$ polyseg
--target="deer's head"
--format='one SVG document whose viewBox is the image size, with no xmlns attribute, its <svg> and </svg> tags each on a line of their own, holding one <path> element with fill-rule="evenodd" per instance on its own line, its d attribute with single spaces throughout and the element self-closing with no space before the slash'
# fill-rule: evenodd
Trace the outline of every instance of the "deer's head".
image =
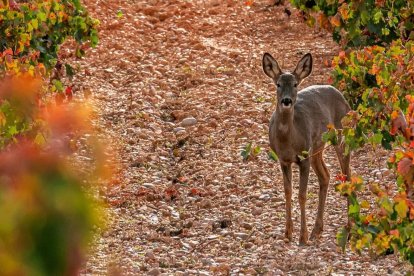
<svg viewBox="0 0 414 276">
<path fill-rule="evenodd" d="M 263 57 L 263 69 L 265 74 L 273 80 L 276 86 L 277 90 L 277 105 L 284 110 L 289 110 L 293 107 L 296 102 L 297 94 L 298 90 L 298 86 L 302 81 L 304 79 L 310 75 L 312 70 L 312 57 L 310 53 L 305 54 L 298 63 L 294 71 L 284 73 L 280 68 L 276 60 L 269 54 L 265 53 Z"/>
</svg>

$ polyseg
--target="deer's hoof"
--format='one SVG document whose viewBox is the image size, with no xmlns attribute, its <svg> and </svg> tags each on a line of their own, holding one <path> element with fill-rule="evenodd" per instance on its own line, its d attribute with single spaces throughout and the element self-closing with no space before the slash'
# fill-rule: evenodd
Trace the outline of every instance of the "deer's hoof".
<svg viewBox="0 0 414 276">
<path fill-rule="evenodd" d="M 312 240 L 316 240 L 320 238 L 322 233 L 322 229 L 314 228 L 311 234 L 310 239 Z"/>
<path fill-rule="evenodd" d="M 299 245 L 302 246 L 308 245 L 308 233 L 306 230 L 303 234 L 302 232 L 299 239 Z"/>
<path fill-rule="evenodd" d="M 292 238 L 292 232 L 291 231 L 289 232 L 290 231 L 285 231 L 285 240 L 284 238 L 285 242 L 287 239 L 288 242 L 292 241 L 293 236 Z"/>
<path fill-rule="evenodd" d="M 299 243 L 300 246 L 307 246 L 308 245 L 308 241 L 309 240 L 305 239 L 300 238 Z"/>
</svg>

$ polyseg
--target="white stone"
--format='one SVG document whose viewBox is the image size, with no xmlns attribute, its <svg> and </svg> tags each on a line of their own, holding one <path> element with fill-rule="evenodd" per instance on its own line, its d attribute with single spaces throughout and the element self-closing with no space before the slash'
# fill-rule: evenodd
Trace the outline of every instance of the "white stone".
<svg viewBox="0 0 414 276">
<path fill-rule="evenodd" d="M 183 119 L 180 124 L 182 127 L 186 127 L 195 125 L 197 122 L 197 120 L 193 117 L 188 117 L 184 119 Z"/>
</svg>

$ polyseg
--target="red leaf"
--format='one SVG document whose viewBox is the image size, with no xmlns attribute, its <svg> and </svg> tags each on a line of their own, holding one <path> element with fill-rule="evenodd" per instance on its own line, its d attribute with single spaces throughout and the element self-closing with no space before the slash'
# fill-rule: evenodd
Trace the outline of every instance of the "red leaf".
<svg viewBox="0 0 414 276">
<path fill-rule="evenodd" d="M 168 188 L 164 190 L 165 197 L 170 200 L 172 200 L 178 197 L 180 193 L 179 192 L 175 187 L 172 186 L 168 187 Z"/>
<path fill-rule="evenodd" d="M 409 158 L 405 157 L 398 163 L 398 171 L 401 175 L 405 175 L 408 174 L 408 173 L 413 166 L 412 162 Z"/>
<path fill-rule="evenodd" d="M 245 5 L 250 7 L 251 6 L 253 5 L 254 1 L 255 0 L 247 0 L 246 2 L 245 0 Z"/>
<path fill-rule="evenodd" d="M 66 98 L 67 96 L 68 101 L 71 101 L 73 97 L 72 88 L 73 87 L 69 86 L 65 89 Z"/>
<path fill-rule="evenodd" d="M 391 235 L 398 238 L 400 236 L 399 231 L 398 229 L 393 229 L 395 230 L 390 230 L 390 235 Z"/>
<path fill-rule="evenodd" d="M 336 177 L 336 180 L 341 182 L 345 182 L 346 180 L 346 175 L 342 174 L 338 174 Z"/>
<path fill-rule="evenodd" d="M 180 176 L 182 177 L 178 177 L 177 180 L 179 183 L 186 183 L 188 179 L 184 176 Z"/>
<path fill-rule="evenodd" d="M 136 196 L 138 197 L 147 195 L 149 192 L 149 190 L 147 189 L 141 188 L 135 193 L 135 197 Z"/>
<path fill-rule="evenodd" d="M 14 0 L 10 0 L 9 2 L 9 6 L 11 10 L 19 10 L 19 6 L 18 5 Z"/>
<path fill-rule="evenodd" d="M 192 196 L 203 196 L 203 191 L 200 190 L 196 188 L 191 188 L 189 192 L 189 195 Z"/>
<path fill-rule="evenodd" d="M 9 55 L 13 55 L 13 50 L 10 48 L 9 48 L 4 51 L 3 52 L 3 56 Z"/>
<path fill-rule="evenodd" d="M 401 111 L 397 112 L 398 111 L 393 111 L 391 115 L 392 121 L 392 128 L 390 132 L 393 136 L 394 135 L 399 131 L 405 132 L 406 126 L 407 128 L 407 123 L 403 113 Z"/>
</svg>

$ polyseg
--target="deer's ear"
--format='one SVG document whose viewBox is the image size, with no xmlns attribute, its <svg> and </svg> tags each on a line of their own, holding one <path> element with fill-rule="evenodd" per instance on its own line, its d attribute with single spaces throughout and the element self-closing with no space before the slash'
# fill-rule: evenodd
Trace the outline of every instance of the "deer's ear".
<svg viewBox="0 0 414 276">
<path fill-rule="evenodd" d="M 312 59 L 312 55 L 310 53 L 306 53 L 298 63 L 293 73 L 296 77 L 297 78 L 299 83 L 304 79 L 310 75 L 312 71 L 312 63 L 313 63 Z"/>
<path fill-rule="evenodd" d="M 277 80 L 282 73 L 282 72 L 277 62 L 269 53 L 265 53 L 263 56 L 262 64 L 264 72 L 266 75 L 274 80 Z"/>
</svg>

